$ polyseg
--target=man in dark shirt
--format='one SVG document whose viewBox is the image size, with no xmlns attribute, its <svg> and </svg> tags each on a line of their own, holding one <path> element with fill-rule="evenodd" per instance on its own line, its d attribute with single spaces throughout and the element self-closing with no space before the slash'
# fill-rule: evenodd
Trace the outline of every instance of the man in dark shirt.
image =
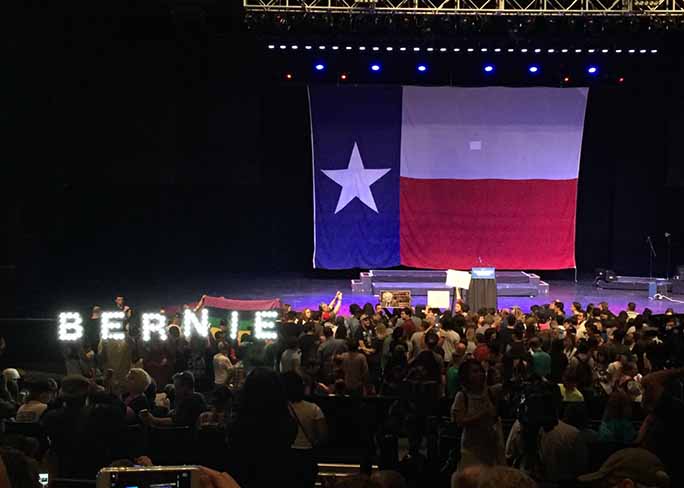
<svg viewBox="0 0 684 488">
<path fill-rule="evenodd" d="M 141 420 L 148 425 L 155 426 L 185 426 L 194 427 L 200 415 L 208 409 L 205 399 L 201 394 L 195 391 L 195 382 L 194 377 L 191 372 L 187 371 L 175 374 L 173 377 L 176 401 L 176 407 L 172 412 L 170 417 L 156 417 L 148 412 L 140 412 Z"/>
</svg>

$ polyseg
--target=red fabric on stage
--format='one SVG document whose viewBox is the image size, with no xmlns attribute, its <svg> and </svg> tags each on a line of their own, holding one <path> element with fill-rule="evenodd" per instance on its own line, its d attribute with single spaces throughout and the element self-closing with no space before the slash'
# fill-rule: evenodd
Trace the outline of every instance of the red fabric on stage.
<svg viewBox="0 0 684 488">
<path fill-rule="evenodd" d="M 214 297 L 206 296 L 204 302 L 204 306 L 209 307 L 229 310 L 244 311 L 260 311 L 271 310 L 280 308 L 281 304 L 280 299 L 276 298 L 263 300 L 248 300 L 230 299 L 222 297 Z"/>
<path fill-rule="evenodd" d="M 447 179 L 415 179 L 402 176 L 400 180 L 400 243 L 402 264 L 417 268 L 450 269 L 468 269 L 474 266 L 493 266 L 500 269 L 559 269 L 575 267 L 574 245 L 575 241 L 575 218 L 577 195 L 577 179 L 557 180 L 530 179 L 526 180 L 481 179 L 469 180 Z"/>
</svg>

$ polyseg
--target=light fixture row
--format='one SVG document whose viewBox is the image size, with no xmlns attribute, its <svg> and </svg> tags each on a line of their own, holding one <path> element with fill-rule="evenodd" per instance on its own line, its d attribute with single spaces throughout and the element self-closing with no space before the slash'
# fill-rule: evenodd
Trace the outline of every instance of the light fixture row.
<svg viewBox="0 0 684 488">
<path fill-rule="evenodd" d="M 496 53 L 531 53 L 538 54 L 543 53 L 554 54 L 558 53 L 565 54 L 580 54 L 584 53 L 593 54 L 597 53 L 606 54 L 612 53 L 617 54 L 657 54 L 660 50 L 653 48 L 617 48 L 613 49 L 603 48 L 563 48 L 559 49 L 553 48 L 548 48 L 544 49 L 540 48 L 488 48 L 484 47 L 478 48 L 469 47 L 465 48 L 456 47 L 452 48 L 441 47 L 437 48 L 431 47 L 424 48 L 419 46 L 409 47 L 403 46 L 396 48 L 392 46 L 384 46 L 386 47 L 374 46 L 368 47 L 363 45 L 358 47 L 331 45 L 333 46 L 321 45 L 316 46 L 308 44 L 301 46 L 297 44 L 286 45 L 284 44 L 268 44 L 268 50 L 290 50 L 295 51 L 301 49 L 308 51 L 316 50 L 321 51 L 325 51 L 329 49 L 332 51 L 368 51 L 377 52 L 381 51 L 390 52 L 396 51 L 403 52 L 438 52 L 442 53 L 449 52 L 461 52 L 472 53 L 476 52 L 487 53 L 491 52 Z"/>
</svg>

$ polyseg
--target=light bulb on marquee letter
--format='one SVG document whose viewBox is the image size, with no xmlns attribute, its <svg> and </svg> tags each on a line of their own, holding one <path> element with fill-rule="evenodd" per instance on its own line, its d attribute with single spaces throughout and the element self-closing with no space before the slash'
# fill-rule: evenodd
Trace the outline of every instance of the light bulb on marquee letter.
<svg viewBox="0 0 684 488">
<path fill-rule="evenodd" d="M 76 341 L 82 338 L 84 330 L 82 324 L 83 320 L 80 314 L 76 312 L 64 312 L 59 314 L 59 320 L 58 337 L 60 341 Z"/>
<path fill-rule="evenodd" d="M 238 312 L 236 311 L 232 311 L 231 314 L 230 326 L 229 335 L 231 339 L 236 340 L 238 336 L 239 323 Z"/>
<path fill-rule="evenodd" d="M 152 332 L 158 334 L 161 341 L 167 341 L 167 335 L 165 326 L 166 324 L 166 317 L 160 313 L 144 313 L 142 316 L 142 335 L 143 341 L 150 341 Z"/>
<path fill-rule="evenodd" d="M 278 337 L 275 331 L 275 322 L 272 320 L 263 320 L 266 319 L 275 319 L 278 315 L 276 311 L 255 312 L 254 330 L 255 338 L 265 340 L 270 339 L 274 340 Z"/>
<path fill-rule="evenodd" d="M 125 313 L 122 311 L 117 311 L 113 312 L 103 312 L 101 316 L 101 338 L 104 340 L 112 339 L 113 340 L 125 340 L 125 335 L 123 329 L 123 321 L 125 318 Z"/>
<path fill-rule="evenodd" d="M 201 309 L 201 316 L 200 320 L 195 313 L 187 309 L 184 311 L 183 324 L 183 334 L 187 337 L 191 337 L 193 327 L 201 337 L 207 337 L 209 329 L 209 315 L 207 309 Z"/>
</svg>

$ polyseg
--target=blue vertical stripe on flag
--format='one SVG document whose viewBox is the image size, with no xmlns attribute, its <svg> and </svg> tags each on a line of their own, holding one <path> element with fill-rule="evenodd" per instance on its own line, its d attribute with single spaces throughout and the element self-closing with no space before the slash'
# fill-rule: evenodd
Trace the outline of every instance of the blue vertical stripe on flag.
<svg viewBox="0 0 684 488">
<path fill-rule="evenodd" d="M 402 103 L 402 87 L 370 87 L 310 86 L 309 91 L 312 136 L 314 200 L 314 267 L 332 269 L 387 267 L 400 265 L 399 218 L 400 159 Z"/>
</svg>

